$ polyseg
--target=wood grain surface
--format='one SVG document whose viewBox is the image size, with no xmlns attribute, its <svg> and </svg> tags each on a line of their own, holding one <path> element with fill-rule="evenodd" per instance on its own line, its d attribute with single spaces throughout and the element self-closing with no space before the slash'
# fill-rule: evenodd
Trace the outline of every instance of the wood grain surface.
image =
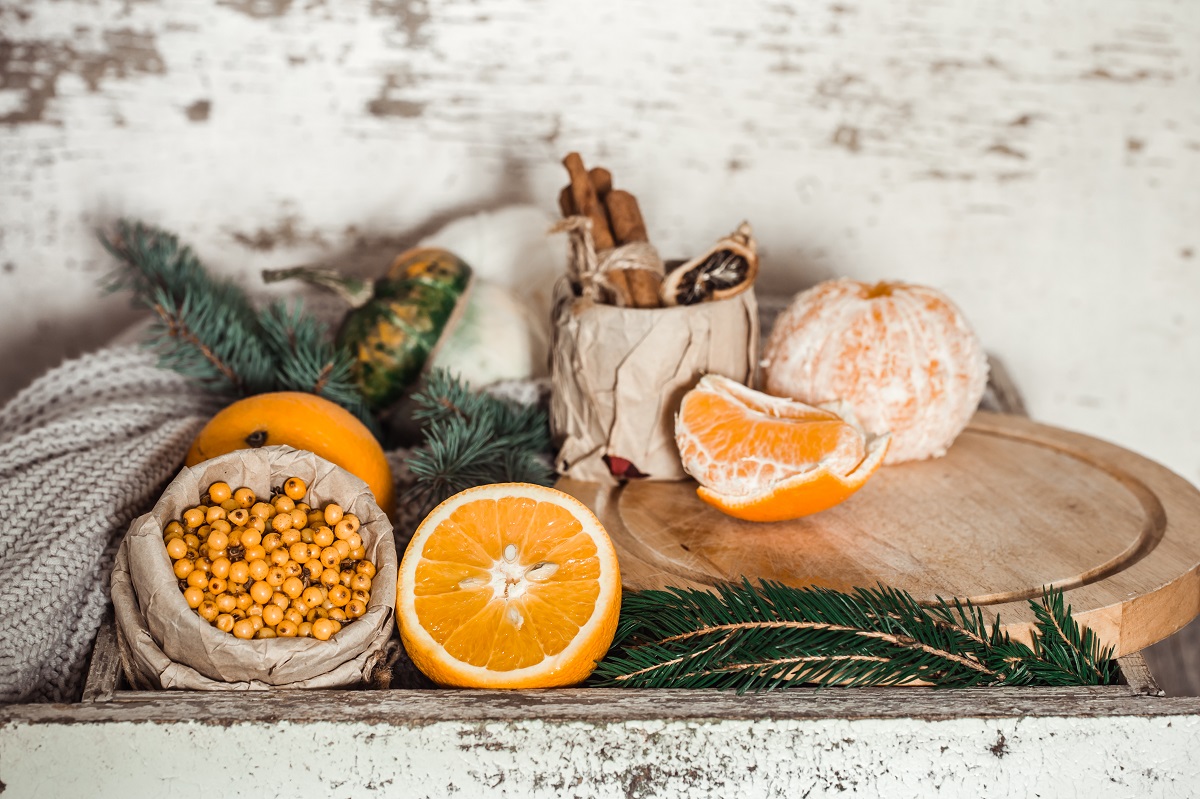
<svg viewBox="0 0 1200 799">
<path fill-rule="evenodd" d="M 619 550 L 624 584 L 630 589 L 675 586 L 711 587 L 743 576 L 844 590 L 881 583 L 909 591 L 922 603 L 952 597 L 970 601 L 999 616 L 1012 635 L 1027 639 L 1034 616 L 1028 605 L 1048 585 L 1064 590 L 1077 618 L 1092 628 L 1120 654 L 1138 651 L 1180 629 L 1200 612 L 1200 492 L 1165 468 L 1111 444 L 1016 417 L 980 412 L 944 458 L 884 468 L 852 499 L 823 513 L 790 522 L 759 524 L 732 519 L 698 501 L 691 482 L 640 482 L 613 489 L 565 480 L 558 485 L 596 509 Z"/>
</svg>

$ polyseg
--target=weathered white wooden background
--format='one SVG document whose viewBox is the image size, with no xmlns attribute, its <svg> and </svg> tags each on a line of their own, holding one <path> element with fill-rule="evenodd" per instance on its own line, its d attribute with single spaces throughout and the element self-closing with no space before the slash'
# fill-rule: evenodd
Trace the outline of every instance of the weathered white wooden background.
<svg viewBox="0 0 1200 799">
<path fill-rule="evenodd" d="M 947 290 L 1014 374 L 1035 418 L 1098 435 L 1155 457 L 1194 482 L 1200 481 L 1200 427 L 1193 400 L 1200 377 L 1200 3 L 1178 0 L 968 3 L 939 0 L 556 2 L 545 0 L 2 0 L 0 21 L 0 398 L 10 396 L 40 370 L 122 328 L 132 318 L 125 302 L 95 289 L 106 262 L 92 231 L 125 213 L 181 232 L 215 268 L 254 280 L 259 267 L 359 252 L 362 271 L 382 269 L 387 252 L 465 211 L 525 200 L 551 208 L 563 175 L 557 160 L 571 148 L 607 165 L 641 198 L 653 237 L 669 254 L 693 253 L 745 217 L 756 225 L 765 253 L 765 286 L 790 291 L 834 275 L 927 282 Z"/>
</svg>

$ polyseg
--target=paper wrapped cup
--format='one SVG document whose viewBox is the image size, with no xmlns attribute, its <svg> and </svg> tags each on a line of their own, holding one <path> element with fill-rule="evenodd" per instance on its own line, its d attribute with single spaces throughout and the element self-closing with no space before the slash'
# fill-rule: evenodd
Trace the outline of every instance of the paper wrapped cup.
<svg viewBox="0 0 1200 799">
<path fill-rule="evenodd" d="M 754 380 L 759 337 L 757 305 L 752 289 L 724 300 L 654 309 L 616 307 L 575 296 L 564 282 L 556 293 L 552 363 L 551 429 L 559 446 L 555 465 L 560 474 L 576 479 L 612 484 L 621 478 L 686 479 L 674 437 L 674 418 L 684 394 L 706 373 L 718 374 L 746 384 Z"/>
<path fill-rule="evenodd" d="M 111 588 L 123 664 L 128 681 L 136 688 L 216 689 L 325 688 L 355 685 L 368 679 L 374 666 L 382 659 L 393 628 L 397 558 L 392 525 L 377 504 L 365 482 L 313 453 L 281 446 L 239 450 L 185 469 L 171 482 L 151 512 L 133 520 L 118 552 Z M 367 558 L 377 566 L 367 612 L 325 642 L 310 638 L 239 639 L 206 623 L 185 603 L 163 542 L 163 526 L 197 503 L 211 482 L 225 481 L 233 488 L 250 487 L 262 501 L 292 475 L 308 483 L 307 502 L 315 508 L 334 501 L 359 518 Z"/>
</svg>

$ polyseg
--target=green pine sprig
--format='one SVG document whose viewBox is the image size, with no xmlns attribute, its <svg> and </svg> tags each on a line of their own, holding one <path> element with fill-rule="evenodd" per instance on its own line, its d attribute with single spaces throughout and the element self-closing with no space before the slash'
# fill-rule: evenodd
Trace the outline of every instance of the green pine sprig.
<svg viewBox="0 0 1200 799">
<path fill-rule="evenodd" d="M 990 685 L 1089 685 L 1114 683 L 1119 675 L 1111 648 L 1103 648 L 1095 635 L 1075 622 L 1059 591 L 1046 591 L 1040 601 L 1030 601 L 1037 618 L 1033 647 L 1014 641 L 1002 631 L 998 617 L 989 626 L 980 608 L 956 600 L 925 607 L 904 591 L 883 587 L 842 592 L 821 588 L 793 588 L 774 582 L 745 580 L 710 591 L 677 588 L 630 593 L 624 598 L 615 643 L 591 677 L 597 686 L 656 688 L 709 688 L 760 691 L 806 684 L 856 686 L 886 686 L 920 680 L 938 687 L 968 687 Z"/>
<path fill-rule="evenodd" d="M 326 325 L 305 314 L 302 303 L 277 302 L 259 311 L 238 284 L 211 276 L 192 251 L 173 234 L 143 223 L 122 220 L 111 237 L 101 236 L 102 243 L 118 263 L 105 282 L 108 290 L 132 292 L 135 302 L 151 309 L 157 315 L 149 343 L 159 354 L 161 364 L 195 380 L 207 389 L 239 396 L 286 390 L 314 393 L 347 408 L 379 434 L 353 376 L 351 354 L 335 346 Z"/>
<path fill-rule="evenodd" d="M 424 443 L 413 451 L 409 464 L 415 479 L 404 500 L 420 509 L 417 517 L 421 518 L 443 500 L 467 488 L 498 482 L 526 482 L 552 486 L 555 476 L 546 457 L 550 444 L 548 417 L 543 409 L 500 399 L 483 392 L 470 390 L 462 381 L 444 369 L 435 369 L 424 378 L 421 388 L 412 397 L 416 407 L 412 417 L 421 423 Z"/>
</svg>

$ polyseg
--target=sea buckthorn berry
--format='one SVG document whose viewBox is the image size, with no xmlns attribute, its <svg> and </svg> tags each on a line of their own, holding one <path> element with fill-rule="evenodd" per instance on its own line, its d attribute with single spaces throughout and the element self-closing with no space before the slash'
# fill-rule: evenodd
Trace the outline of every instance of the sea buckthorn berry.
<svg viewBox="0 0 1200 799">
<path fill-rule="evenodd" d="M 214 621 L 219 614 L 217 607 L 213 601 L 209 600 L 205 600 L 198 606 L 197 611 L 203 620 L 210 622 Z"/>
<path fill-rule="evenodd" d="M 256 631 L 253 623 L 250 618 L 245 618 L 236 622 L 233 626 L 233 634 L 238 638 L 247 640 L 253 638 Z"/>
<path fill-rule="evenodd" d="M 205 547 L 206 559 L 209 561 L 221 558 L 229 558 L 229 553 L 228 548 L 220 550 L 215 550 Z"/>
<path fill-rule="evenodd" d="M 193 529 L 198 527 L 205 523 L 205 513 L 198 508 L 190 508 L 184 511 L 183 520 L 187 527 Z"/>
<path fill-rule="evenodd" d="M 301 541 L 291 545 L 289 552 L 292 561 L 302 564 L 308 561 L 308 545 Z"/>
<path fill-rule="evenodd" d="M 333 526 L 337 524 L 342 520 L 344 513 L 343 508 L 339 505 L 335 503 L 328 503 L 323 510 L 323 516 L 326 524 Z"/>
<path fill-rule="evenodd" d="M 352 599 L 357 599 L 369 604 L 370 599 L 370 595 L 369 591 L 358 589 L 351 589 Z"/>
<path fill-rule="evenodd" d="M 271 518 L 275 514 L 273 506 L 263 502 L 257 502 L 249 508 L 250 515 L 255 518 L 264 519 Z"/>
<path fill-rule="evenodd" d="M 362 601 L 352 599 L 345 607 L 345 611 L 347 616 L 352 619 L 360 617 L 366 613 L 367 605 Z"/>
<path fill-rule="evenodd" d="M 334 621 L 343 622 L 347 621 L 347 615 L 343 608 L 335 607 L 328 611 L 328 618 Z"/>
<path fill-rule="evenodd" d="M 365 546 L 361 546 L 350 551 L 349 557 L 354 560 L 360 560 L 366 557 L 366 550 Z"/>
<path fill-rule="evenodd" d="M 312 528 L 307 526 L 301 529 L 301 543 L 310 544 L 313 542 L 313 532 Z"/>
<path fill-rule="evenodd" d="M 293 476 L 286 480 L 283 487 L 285 494 L 294 501 L 299 501 L 303 498 L 307 490 L 307 486 L 304 480 L 298 477 Z"/>
<path fill-rule="evenodd" d="M 281 537 L 278 533 L 272 532 L 262 537 L 260 543 L 269 554 L 281 545 Z"/>
<path fill-rule="evenodd" d="M 263 536 L 261 531 L 251 528 L 244 530 L 241 537 L 242 545 L 246 547 L 262 546 Z"/>
<path fill-rule="evenodd" d="M 284 608 L 284 619 L 292 622 L 297 625 L 301 623 L 304 619 L 303 613 L 302 613 L 293 607 Z"/>
<path fill-rule="evenodd" d="M 240 584 L 247 582 L 250 576 L 249 565 L 244 561 L 238 561 L 231 564 L 228 578 L 230 582 Z"/>
<path fill-rule="evenodd" d="M 318 588 L 314 586 L 310 586 L 309 588 L 305 589 L 301 596 L 302 601 L 306 604 L 311 607 L 319 606 L 325 599 L 323 592 Z"/>
<path fill-rule="evenodd" d="M 226 516 L 224 509 L 218 506 L 212 506 L 206 511 L 205 518 L 206 523 L 211 524 L 217 521 L 224 521 Z"/>
<path fill-rule="evenodd" d="M 177 578 L 182 579 L 186 578 L 194 569 L 194 562 L 186 557 L 175 561 L 173 568 L 174 573 Z"/>
<path fill-rule="evenodd" d="M 256 632 L 265 626 L 262 620 L 261 613 L 261 607 L 259 610 L 259 614 L 254 614 L 248 611 L 247 620 L 251 622 Z"/>
<path fill-rule="evenodd" d="M 279 623 L 283 618 L 284 610 L 275 604 L 268 604 L 263 607 L 262 616 L 264 623 L 267 627 L 273 627 Z"/>
<path fill-rule="evenodd" d="M 319 558 L 322 548 L 314 543 L 307 543 L 307 553 L 309 561 L 319 561 Z"/>
<path fill-rule="evenodd" d="M 372 582 L 371 578 L 361 573 L 356 573 L 351 579 L 349 587 L 353 590 L 369 591 L 371 587 Z"/>
<path fill-rule="evenodd" d="M 282 567 L 278 566 L 272 566 L 268 572 L 266 582 L 273 588 L 277 588 L 281 586 L 287 577 Z"/>
<path fill-rule="evenodd" d="M 339 550 L 335 547 L 331 546 L 322 550 L 319 557 L 320 561 L 325 568 L 334 568 L 340 563 L 343 557 Z"/>
<path fill-rule="evenodd" d="M 332 546 L 336 549 L 339 554 L 339 561 L 345 559 L 350 556 L 351 548 L 345 540 L 336 540 Z"/>
<path fill-rule="evenodd" d="M 244 525 L 248 529 L 253 529 L 261 534 L 266 531 L 266 523 L 263 518 L 253 517 Z"/>
<path fill-rule="evenodd" d="M 249 512 L 244 508 L 239 507 L 233 510 L 229 511 L 226 518 L 230 524 L 240 527 L 244 527 L 250 518 Z"/>
<path fill-rule="evenodd" d="M 232 615 L 228 613 L 222 613 L 215 619 L 215 626 L 220 630 L 227 633 L 232 632 L 235 621 Z"/>
<path fill-rule="evenodd" d="M 294 598 L 290 604 L 290 608 L 298 612 L 302 618 L 306 615 L 311 608 L 311 606 L 301 598 Z"/>
<path fill-rule="evenodd" d="M 277 636 L 287 638 L 296 637 L 298 630 L 298 623 L 288 619 L 284 619 L 276 625 L 275 630 Z"/>
<path fill-rule="evenodd" d="M 330 527 L 326 526 L 320 526 L 314 531 L 313 538 L 313 543 L 323 548 L 331 545 L 335 539 L 334 533 Z"/>
<path fill-rule="evenodd" d="M 300 531 L 295 529 L 289 529 L 281 533 L 281 544 L 290 548 L 292 545 L 301 541 Z"/>
<path fill-rule="evenodd" d="M 207 576 L 201 571 L 194 569 L 186 577 L 187 586 L 193 586 L 202 588 L 207 585 L 208 580 Z"/>
<path fill-rule="evenodd" d="M 328 640 L 334 633 L 336 628 L 332 622 L 326 618 L 320 618 L 313 622 L 312 629 L 312 635 L 319 640 Z"/>
<path fill-rule="evenodd" d="M 273 594 L 270 603 L 284 609 L 289 608 L 291 600 L 288 596 L 277 589 Z"/>
<path fill-rule="evenodd" d="M 239 504 L 231 498 L 221 503 L 220 507 L 225 510 L 228 518 L 228 514 L 233 511 L 239 509 Z"/>
<path fill-rule="evenodd" d="M 241 508 L 247 509 L 253 506 L 256 501 L 256 495 L 252 490 L 246 487 L 243 487 L 236 490 L 233 494 L 233 499 L 238 503 Z"/>
<path fill-rule="evenodd" d="M 224 532 L 214 531 L 209 535 L 206 543 L 210 551 L 218 551 L 225 550 L 228 545 L 228 537 Z"/>
<path fill-rule="evenodd" d="M 166 549 L 167 553 L 172 560 L 178 560 L 186 555 L 188 548 L 185 542 L 180 538 L 175 538 L 167 542 Z"/>
<path fill-rule="evenodd" d="M 242 608 L 238 607 L 228 613 L 233 617 L 235 621 L 248 618 L 246 611 Z"/>
<path fill-rule="evenodd" d="M 217 481 L 210 485 L 208 491 L 209 496 L 212 501 L 219 504 L 231 498 L 232 494 L 232 489 L 225 481 Z"/>
<path fill-rule="evenodd" d="M 266 560 L 260 560 L 249 561 L 249 566 L 248 573 L 251 579 L 258 581 L 264 580 L 269 572 L 271 567 Z"/>
<path fill-rule="evenodd" d="M 246 611 L 253 606 L 254 601 L 248 591 L 245 593 L 238 595 L 236 600 L 238 609 Z"/>
<path fill-rule="evenodd" d="M 281 533 L 291 530 L 292 526 L 292 518 L 290 513 L 279 513 L 271 519 L 271 526 L 274 531 Z"/>
<path fill-rule="evenodd" d="M 207 585 L 209 592 L 215 595 L 222 594 L 226 591 L 227 585 L 227 581 L 223 579 L 215 577 L 211 577 L 208 581 Z"/>
<path fill-rule="evenodd" d="M 347 587 L 340 585 L 336 585 L 329 589 L 328 599 L 335 607 L 343 607 L 349 602 L 352 597 L 351 591 Z"/>
<path fill-rule="evenodd" d="M 214 521 L 209 525 L 212 531 L 224 533 L 228 536 L 233 529 L 227 520 L 222 519 Z"/>
<path fill-rule="evenodd" d="M 295 502 L 284 493 L 275 497 L 270 501 L 277 514 L 289 514 L 295 507 Z"/>
<path fill-rule="evenodd" d="M 191 549 L 198 549 L 200 545 L 200 537 L 193 533 L 186 533 L 183 539 L 186 545 Z"/>
<path fill-rule="evenodd" d="M 173 520 L 167 524 L 164 529 L 164 535 L 173 535 L 177 534 L 181 536 L 186 532 L 179 521 Z"/>
<path fill-rule="evenodd" d="M 269 553 L 269 561 L 272 565 L 281 566 L 287 563 L 290 559 L 289 549 L 281 544 L 278 548 Z"/>
<path fill-rule="evenodd" d="M 211 569 L 211 561 L 205 557 L 199 557 L 194 560 L 194 566 L 197 571 L 200 571 L 205 574 L 209 573 Z"/>
<path fill-rule="evenodd" d="M 247 561 L 252 563 L 258 561 L 267 562 L 267 554 L 265 549 L 260 545 L 255 546 L 248 546 L 243 551 L 243 558 Z"/>
<path fill-rule="evenodd" d="M 334 528 L 335 537 L 339 540 L 347 540 L 354 534 L 358 531 L 351 523 L 348 517 L 344 517 Z"/>
<path fill-rule="evenodd" d="M 292 520 L 292 527 L 298 530 L 302 530 L 307 524 L 307 514 L 302 510 L 298 508 L 294 508 L 290 513 Z"/>
<path fill-rule="evenodd" d="M 350 583 L 355 574 L 352 569 L 348 569 L 339 573 L 339 583 L 343 586 L 349 588 Z"/>
<path fill-rule="evenodd" d="M 323 511 L 316 509 L 306 509 L 307 519 L 307 525 L 315 529 L 325 524 L 324 515 Z"/>
<path fill-rule="evenodd" d="M 304 570 L 302 565 L 293 560 L 288 559 L 282 566 L 285 582 L 287 578 L 300 577 Z"/>
<path fill-rule="evenodd" d="M 212 577 L 226 579 L 230 576 L 231 564 L 227 557 L 222 557 L 212 561 L 210 568 L 210 573 Z"/>
<path fill-rule="evenodd" d="M 255 603 L 262 604 L 268 602 L 274 593 L 271 586 L 266 581 L 258 580 L 250 587 L 250 596 Z"/>
<path fill-rule="evenodd" d="M 362 547 L 363 547 L 363 541 L 360 534 L 355 533 L 345 540 L 350 545 L 352 552 Z"/>
<path fill-rule="evenodd" d="M 297 634 L 298 636 L 307 638 L 312 636 L 311 630 L 312 624 L 307 621 L 298 624 Z"/>
<path fill-rule="evenodd" d="M 294 599 L 304 593 L 304 581 L 298 577 L 289 577 L 283 581 L 283 584 L 279 586 L 283 591 L 283 593 Z"/>
<path fill-rule="evenodd" d="M 233 611 L 237 606 L 237 600 L 233 595 L 226 593 L 222 593 L 216 597 L 214 601 L 221 613 L 227 614 Z"/>
<path fill-rule="evenodd" d="M 376 573 L 376 567 L 371 561 L 363 560 L 355 565 L 355 571 L 370 578 L 374 578 Z"/>
<path fill-rule="evenodd" d="M 332 588 L 334 586 L 339 584 L 340 578 L 340 573 L 335 569 L 327 569 L 322 572 L 319 582 L 328 588 Z"/>
<path fill-rule="evenodd" d="M 189 586 L 183 593 L 184 598 L 188 605 L 192 609 L 197 609 L 204 600 L 204 593 L 201 588 L 194 586 Z"/>
</svg>

